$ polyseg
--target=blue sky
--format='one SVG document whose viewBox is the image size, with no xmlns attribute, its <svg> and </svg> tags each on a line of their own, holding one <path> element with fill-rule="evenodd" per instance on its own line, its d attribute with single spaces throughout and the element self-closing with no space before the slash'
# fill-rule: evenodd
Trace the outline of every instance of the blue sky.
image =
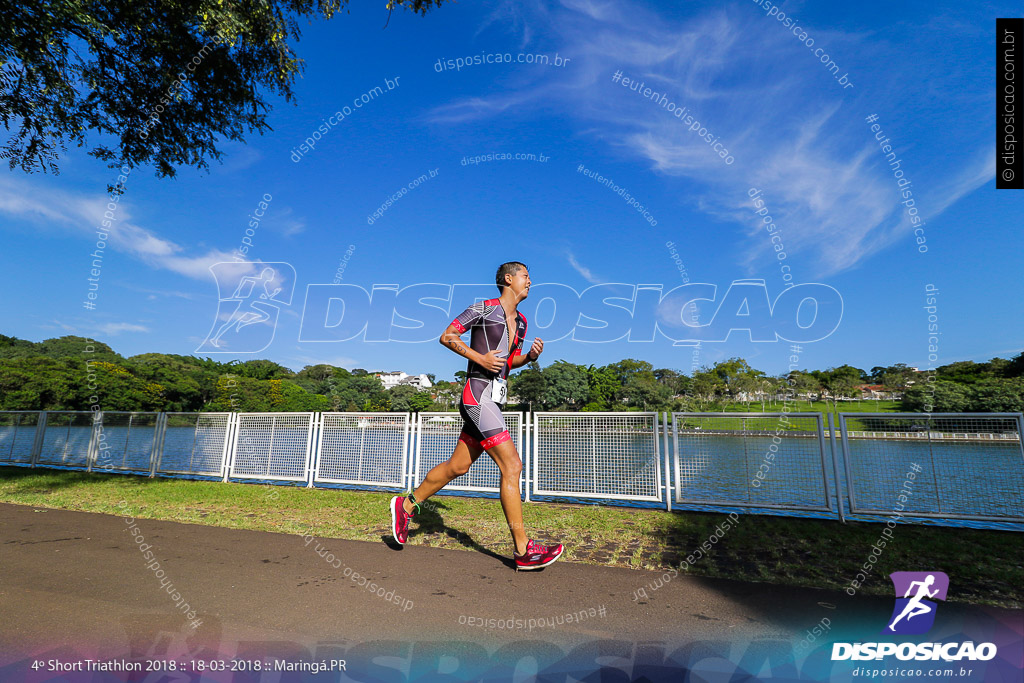
<svg viewBox="0 0 1024 683">
<path fill-rule="evenodd" d="M 297 106 L 273 99 L 272 133 L 225 145 L 226 159 L 206 173 L 183 168 L 175 180 L 159 179 L 146 167 L 131 173 L 105 252 L 95 311 L 83 308 L 93 248 L 113 172 L 75 148 L 62 161 L 59 177 L 5 170 L 0 177 L 0 257 L 15 294 L 4 299 L 0 332 L 32 340 L 70 334 L 94 336 L 126 355 L 150 352 L 190 354 L 200 347 L 218 316 L 218 290 L 209 266 L 230 259 L 264 193 L 273 197 L 253 237 L 252 258 L 294 267 L 294 294 L 280 309 L 271 344 L 259 352 L 200 353 L 222 360 L 269 358 L 295 369 L 316 363 L 450 376 L 466 362 L 434 342 L 298 341 L 307 284 L 330 283 L 351 244 L 342 282 L 372 290 L 373 284 L 483 284 L 478 296 L 493 297 L 492 274 L 502 260 L 527 262 L 534 284 L 561 283 L 580 291 L 599 283 L 663 284 L 665 292 L 683 281 L 664 243 L 673 241 L 691 282 L 715 283 L 722 292 L 735 280 L 761 279 L 772 299 L 785 289 L 776 254 L 747 194 L 761 188 L 785 248 L 794 283 L 825 283 L 843 296 L 842 321 L 831 336 L 801 348 L 799 366 L 821 368 L 848 363 L 864 368 L 901 362 L 924 368 L 957 360 L 1012 356 L 1022 349 L 1020 219 L 1024 193 L 994 189 L 994 19 L 1020 13 L 1016 3 L 783 3 L 853 85 L 845 89 L 794 32 L 752 0 L 721 3 L 567 2 L 458 3 L 419 17 L 398 11 L 385 31 L 383 3 L 359 3 L 333 20 L 307 25 L 297 49 L 307 68 L 296 86 Z M 659 336 L 653 341 L 550 341 L 541 360 L 602 364 L 630 357 L 689 372 L 693 352 Z M 789 343 L 755 343 L 736 331 L 725 341 L 702 344 L 700 364 L 737 356 L 774 375 L 787 369 Z M 865 117 L 873 115 L 898 154 L 925 226 L 928 251 L 921 254 L 890 168 Z M 641 81 L 689 110 L 735 158 L 728 166 L 710 146 L 661 105 L 611 80 L 615 72 Z M 335 124 L 297 164 L 289 156 L 325 119 L 369 90 L 398 76 L 398 85 Z M 437 60 L 519 52 L 569 58 L 565 65 L 483 64 L 437 72 Z M 929 362 L 925 288 L 934 284 L 939 337 L 937 361 Z M 646 207 L 656 226 L 609 188 L 576 171 L 580 164 L 613 180 Z M 389 196 L 432 168 L 438 173 L 396 201 L 370 226 L 367 219 Z M 462 157 L 495 153 L 544 154 L 547 161 L 506 160 L 462 166 Z M 450 318 L 472 303 L 462 287 Z M 540 337 L 529 300 L 521 307 Z"/>
</svg>

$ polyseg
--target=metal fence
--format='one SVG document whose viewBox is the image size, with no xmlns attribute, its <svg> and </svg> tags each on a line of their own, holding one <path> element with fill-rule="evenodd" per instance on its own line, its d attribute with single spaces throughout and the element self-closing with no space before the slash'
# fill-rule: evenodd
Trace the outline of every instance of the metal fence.
<svg viewBox="0 0 1024 683">
<path fill-rule="evenodd" d="M 462 429 L 463 421 L 458 413 L 432 412 L 420 412 L 415 423 L 416 439 L 411 487 L 415 487 L 434 466 L 446 460 L 452 455 Z M 458 477 L 447 485 L 446 489 L 471 492 L 496 494 L 500 492 L 501 473 L 494 461 L 484 453 L 467 473 Z M 522 413 L 503 413 L 505 425 L 522 459 L 524 452 L 524 417 Z M 520 478 L 520 491 L 525 491 L 526 471 L 525 465 Z"/>
<path fill-rule="evenodd" d="M 833 459 L 825 444 L 821 413 L 672 413 L 672 436 L 674 445 L 675 499 L 676 503 L 707 504 L 831 512 L 833 508 L 829 471 Z"/>
<path fill-rule="evenodd" d="M 644 501 L 663 501 L 661 456 L 659 447 L 658 412 L 611 413 L 607 412 L 533 412 L 532 493 L 538 495 Z"/>
<path fill-rule="evenodd" d="M 409 413 L 321 413 L 316 448 L 317 456 L 313 483 L 364 485 L 401 488 L 406 485 L 411 421 Z"/>
<path fill-rule="evenodd" d="M 93 447 L 96 442 L 93 413 L 86 411 L 77 412 L 71 411 L 50 411 L 43 414 L 40 425 L 42 432 L 41 442 L 34 454 L 33 464 L 82 469 L 89 468 L 93 455 Z"/>
<path fill-rule="evenodd" d="M 900 520 L 1024 530 L 1024 417 L 1020 414 L 956 414 L 840 413 L 837 426 L 829 414 L 827 427 L 818 413 L 769 413 L 539 412 L 505 414 L 506 425 L 525 464 L 519 486 L 525 497 L 632 506 L 747 512 L 875 521 Z M 187 413 L 52 411 L 0 411 L 0 463 L 20 466 L 318 486 L 358 487 L 399 491 L 415 487 L 432 467 L 450 457 L 463 425 L 458 413 Z M 481 457 L 466 474 L 452 481 L 444 491 L 467 495 L 498 496 L 501 472 L 489 457 Z"/>
<path fill-rule="evenodd" d="M 277 480 L 286 481 L 310 481 L 312 469 L 314 413 L 239 413 L 237 417 L 230 452 L 228 478 Z"/>
<path fill-rule="evenodd" d="M 851 513 L 866 515 L 903 515 L 926 518 L 1004 521 L 1024 521 L 1024 453 L 1021 440 L 1022 422 L 1020 414 L 951 414 L 861 413 L 840 415 L 840 429 Z"/>
<path fill-rule="evenodd" d="M 106 411 L 99 414 L 100 418 L 94 425 L 95 432 L 93 460 L 89 468 L 132 473 L 151 473 L 159 437 L 158 428 L 163 420 L 162 414 L 155 412 L 118 412 Z"/>
<path fill-rule="evenodd" d="M 159 437 L 158 453 L 153 470 L 156 475 L 225 477 L 232 432 L 235 420 L 235 413 L 164 413 L 165 418 Z"/>
<path fill-rule="evenodd" d="M 15 464 L 31 464 L 37 449 L 37 438 L 40 434 L 39 424 L 44 413 L 27 411 L 9 411 L 0 413 L 0 461 Z"/>
</svg>

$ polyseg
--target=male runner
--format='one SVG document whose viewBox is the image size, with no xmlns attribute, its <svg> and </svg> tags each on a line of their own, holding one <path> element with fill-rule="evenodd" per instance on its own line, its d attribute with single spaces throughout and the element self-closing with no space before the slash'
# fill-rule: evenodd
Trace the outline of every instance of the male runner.
<svg viewBox="0 0 1024 683">
<path fill-rule="evenodd" d="M 459 409 L 465 423 L 452 457 L 432 469 L 411 495 L 391 498 L 392 531 L 397 542 L 403 545 L 407 539 L 409 521 L 418 505 L 455 478 L 466 473 L 485 449 L 492 458 L 501 472 L 500 501 L 514 541 L 514 559 L 517 570 L 533 570 L 548 566 L 559 558 L 564 549 L 562 545 L 544 546 L 526 537 L 522 516 L 519 482 L 522 466 L 521 459 L 505 425 L 501 410 L 507 396 L 507 378 L 510 371 L 538 358 L 543 348 L 543 340 L 535 339 L 528 354 L 522 355 L 520 350 L 525 337 L 527 322 L 516 306 L 529 295 L 530 279 L 526 266 L 518 261 L 501 264 L 496 274 L 496 284 L 501 293 L 498 298 L 472 304 L 454 319 L 440 337 L 440 343 L 468 359 L 467 380 L 460 400 Z M 471 329 L 470 347 L 463 344 L 460 336 Z"/>
</svg>

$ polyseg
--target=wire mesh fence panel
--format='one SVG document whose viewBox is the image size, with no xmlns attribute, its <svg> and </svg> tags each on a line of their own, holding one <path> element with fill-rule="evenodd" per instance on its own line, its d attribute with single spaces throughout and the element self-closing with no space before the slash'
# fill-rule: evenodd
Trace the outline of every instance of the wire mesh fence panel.
<svg viewBox="0 0 1024 683">
<path fill-rule="evenodd" d="M 229 437 L 231 413 L 167 413 L 156 470 L 158 474 L 219 476 L 223 474 L 224 461 Z"/>
<path fill-rule="evenodd" d="M 406 450 L 411 416 L 407 413 L 322 413 L 317 449 L 318 453 L 314 481 L 402 487 L 407 466 Z"/>
<path fill-rule="evenodd" d="M 150 471 L 154 454 L 154 442 L 160 413 L 153 412 L 112 412 L 104 411 L 101 415 L 100 429 L 97 435 L 95 458 L 93 465 L 93 471 L 120 470 L 118 471 Z"/>
<path fill-rule="evenodd" d="M 534 457 L 532 461 L 532 493 L 540 495 L 558 495 L 633 500 L 661 501 L 661 472 L 657 429 L 658 413 L 638 412 L 609 413 L 597 412 L 583 413 L 539 412 L 534 414 Z"/>
<path fill-rule="evenodd" d="M 32 462 L 32 454 L 41 413 L 37 411 L 30 412 L 24 411 L 1 411 L 0 416 L 0 462 L 27 464 Z"/>
<path fill-rule="evenodd" d="M 52 465 L 85 469 L 89 466 L 90 448 L 94 432 L 93 413 L 88 411 L 48 411 L 41 448 L 36 460 L 37 464 Z"/>
<path fill-rule="evenodd" d="M 1019 416 L 1013 414 L 866 414 L 840 414 L 845 463 L 852 513 L 991 520 L 1024 521 L 1024 460 L 1019 429 Z"/>
<path fill-rule="evenodd" d="M 237 431 L 232 445 L 233 451 L 230 476 L 242 478 L 259 478 L 289 480 L 305 480 L 308 476 L 311 453 L 312 413 L 251 413 L 238 415 Z"/>
<path fill-rule="evenodd" d="M 828 466 L 831 456 L 826 458 L 821 418 L 818 413 L 672 413 L 675 483 L 675 500 L 679 503 L 732 505 L 803 510 L 828 511 L 832 509 Z"/>
<path fill-rule="evenodd" d="M 463 420 L 458 413 L 432 412 L 420 412 L 419 417 L 415 459 L 415 484 L 421 482 L 430 469 L 451 457 L 463 427 Z M 500 470 L 489 455 L 483 453 L 465 474 L 454 479 L 444 489 L 498 493 L 500 489 Z M 519 454 L 523 458 L 522 426 L 523 422 L 522 413 L 503 413 L 505 425 Z M 524 473 L 520 478 L 520 491 L 524 490 Z"/>
</svg>

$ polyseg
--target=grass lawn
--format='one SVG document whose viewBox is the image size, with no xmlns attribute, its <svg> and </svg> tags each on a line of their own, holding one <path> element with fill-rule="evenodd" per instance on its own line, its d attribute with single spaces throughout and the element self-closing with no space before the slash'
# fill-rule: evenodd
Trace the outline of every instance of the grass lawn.
<svg viewBox="0 0 1024 683">
<path fill-rule="evenodd" d="M 122 499 L 135 517 L 238 528 L 377 542 L 390 535 L 387 502 L 393 494 L 385 493 L 199 481 L 10 467 L 0 467 L 0 502 L 51 508 L 119 514 Z M 689 574 L 769 583 L 839 589 L 847 587 L 886 527 L 881 524 L 850 523 L 743 514 L 706 556 L 684 570 Z M 524 503 L 524 517 L 533 537 L 565 543 L 567 560 L 599 565 L 652 569 L 676 567 L 727 518 L 722 514 L 688 512 L 680 513 L 587 505 Z M 1024 533 L 899 525 L 859 593 L 891 596 L 890 572 L 933 569 L 947 572 L 953 582 L 949 600 L 1021 608 L 1024 604 Z M 410 544 L 472 551 L 482 547 L 510 555 L 511 544 L 498 500 L 436 495 L 410 528 Z"/>
<path fill-rule="evenodd" d="M 788 403 L 791 412 L 818 412 L 823 414 L 844 412 L 849 413 L 857 412 L 874 413 L 900 412 L 900 401 L 884 400 L 877 400 L 839 401 L 835 408 L 831 401 L 813 401 L 799 400 Z M 762 403 L 758 402 L 736 403 L 730 402 L 723 405 L 713 405 L 706 407 L 706 411 L 729 412 L 761 412 Z M 764 407 L 764 412 L 782 412 L 784 404 L 780 402 L 765 402 Z"/>
</svg>

